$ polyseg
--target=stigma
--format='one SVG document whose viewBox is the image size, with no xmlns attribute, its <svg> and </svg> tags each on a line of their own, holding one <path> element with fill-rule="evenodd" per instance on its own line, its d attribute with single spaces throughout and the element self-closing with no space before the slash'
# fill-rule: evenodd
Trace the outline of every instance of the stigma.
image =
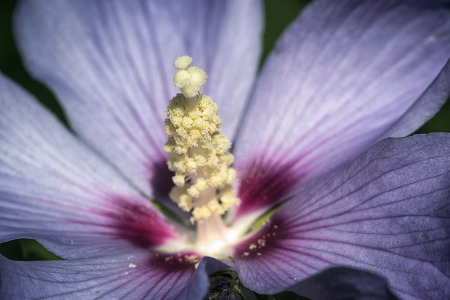
<svg viewBox="0 0 450 300">
<path fill-rule="evenodd" d="M 231 166 L 234 160 L 233 156 L 229 151 L 231 144 L 227 137 L 221 132 L 221 119 L 218 115 L 218 108 L 211 98 L 200 93 L 200 89 L 206 82 L 207 74 L 201 69 L 191 65 L 192 58 L 185 56 L 175 59 L 174 66 L 178 70 L 174 77 L 174 85 L 182 91 L 171 100 L 166 112 L 165 129 L 168 139 L 163 150 L 169 155 L 168 168 L 176 174 L 172 178 L 175 185 L 169 194 L 171 199 L 182 209 L 191 213 L 191 222 L 197 221 L 201 222 L 213 216 L 221 216 L 230 208 L 239 204 L 239 200 L 235 195 L 233 184 L 237 173 Z"/>
</svg>

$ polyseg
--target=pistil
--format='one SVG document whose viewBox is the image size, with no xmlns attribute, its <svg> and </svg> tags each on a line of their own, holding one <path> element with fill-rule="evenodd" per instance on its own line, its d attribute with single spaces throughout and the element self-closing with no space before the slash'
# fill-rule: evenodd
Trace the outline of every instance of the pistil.
<svg viewBox="0 0 450 300">
<path fill-rule="evenodd" d="M 236 175 L 235 170 L 231 167 L 234 157 L 229 151 L 231 144 L 228 139 L 221 131 L 221 119 L 217 114 L 218 108 L 211 98 L 199 92 L 201 87 L 206 81 L 206 73 L 198 67 L 190 66 L 192 59 L 186 56 L 177 58 L 174 65 L 178 70 L 174 77 L 174 84 L 182 91 L 171 100 L 166 112 L 165 129 L 168 136 L 168 140 L 164 148 L 165 152 L 169 155 L 168 166 L 170 170 L 174 171 L 173 181 L 175 185 L 170 192 L 170 197 L 182 209 L 191 213 L 191 221 L 196 222 L 201 240 L 209 240 L 208 236 L 212 236 L 206 228 L 206 224 L 213 225 L 217 232 L 225 228 L 221 216 L 230 208 L 239 204 L 239 199 L 235 195 L 233 185 Z"/>
</svg>

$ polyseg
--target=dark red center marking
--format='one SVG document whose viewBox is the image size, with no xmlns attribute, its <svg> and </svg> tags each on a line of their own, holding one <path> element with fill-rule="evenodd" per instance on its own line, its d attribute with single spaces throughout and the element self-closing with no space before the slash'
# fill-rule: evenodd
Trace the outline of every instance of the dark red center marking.
<svg viewBox="0 0 450 300">
<path fill-rule="evenodd" d="M 128 240 L 137 247 L 146 248 L 152 248 L 163 244 L 169 239 L 176 237 L 174 230 L 165 221 L 148 203 L 148 205 L 142 204 L 136 201 L 131 201 L 122 198 L 118 198 L 111 201 L 112 205 L 107 212 L 102 213 L 111 220 L 109 227 L 113 228 L 117 238 Z"/>
<path fill-rule="evenodd" d="M 300 182 L 304 175 L 295 171 L 293 164 L 287 163 L 273 163 L 260 158 L 246 164 L 242 167 L 237 166 L 238 172 L 239 187 L 237 194 L 241 201 L 237 211 L 237 216 L 243 215 L 261 208 L 267 207 L 271 207 L 281 201 L 287 196 L 294 186 Z"/>
</svg>

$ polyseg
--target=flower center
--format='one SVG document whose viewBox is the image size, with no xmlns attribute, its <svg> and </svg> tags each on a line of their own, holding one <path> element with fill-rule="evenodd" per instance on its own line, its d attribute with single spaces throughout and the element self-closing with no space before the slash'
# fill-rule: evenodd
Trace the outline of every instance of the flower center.
<svg viewBox="0 0 450 300">
<path fill-rule="evenodd" d="M 231 166 L 235 157 L 229 152 L 231 145 L 228 139 L 221 131 L 221 119 L 217 114 L 218 110 L 216 105 L 211 98 L 198 92 L 205 83 L 207 75 L 202 69 L 190 65 L 193 59 L 185 55 L 176 59 L 174 65 L 178 70 L 174 77 L 174 84 L 183 92 L 176 95 L 171 101 L 166 111 L 165 130 L 168 136 L 168 140 L 164 147 L 164 151 L 169 155 L 168 166 L 170 170 L 176 172 L 172 179 L 175 185 L 170 192 L 170 198 L 182 209 L 191 213 L 191 222 L 196 222 L 197 228 L 197 248 L 204 252 L 217 252 L 237 238 L 233 232 L 228 230 L 222 219 L 222 215 L 230 208 L 239 204 L 239 200 L 235 195 L 233 184 L 237 173 Z"/>
</svg>

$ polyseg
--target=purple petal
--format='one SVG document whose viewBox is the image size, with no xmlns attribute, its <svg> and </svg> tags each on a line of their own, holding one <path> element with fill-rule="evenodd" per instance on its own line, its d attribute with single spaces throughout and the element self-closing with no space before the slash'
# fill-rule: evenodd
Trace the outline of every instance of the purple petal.
<svg viewBox="0 0 450 300">
<path fill-rule="evenodd" d="M 228 266 L 221 262 L 213 258 L 209 257 L 203 257 L 198 266 L 191 280 L 183 292 L 178 295 L 177 299 L 204 299 L 208 291 L 209 283 L 209 275 L 213 275 L 212 274 L 228 267 Z"/>
<path fill-rule="evenodd" d="M 375 274 L 359 270 L 340 267 L 325 270 L 314 276 L 308 278 L 287 289 L 310 299 L 327 299 L 331 300 L 344 299 L 378 299 L 393 300 L 397 299 L 389 289 L 387 282 L 381 277 Z"/>
<path fill-rule="evenodd" d="M 364 1 L 357 0 L 335 1 L 326 0 L 313 2 L 285 33 L 264 68 L 246 114 L 235 146 L 236 160 L 235 165 L 242 177 L 263 168 L 289 167 L 291 179 L 298 183 L 335 167 L 355 157 L 383 138 L 390 136 L 400 136 L 411 133 L 438 111 L 450 94 L 449 65 L 450 41 L 450 24 L 449 11 L 444 9 L 434 1 L 405 2 L 400 0 Z M 241 210 L 246 210 L 245 202 L 266 196 L 262 190 L 249 198 L 243 197 Z M 286 181 L 282 176 L 271 185 L 277 186 Z M 273 197 L 272 205 L 284 197 Z M 248 189 L 248 185 L 242 182 L 240 190 Z M 435 79 L 442 70 L 440 77 Z"/>
<path fill-rule="evenodd" d="M 269 293 L 275 292 L 313 274 L 322 269 L 335 265 L 351 266 L 376 272 L 387 278 L 395 293 L 404 298 L 445 299 L 450 295 L 448 252 L 450 241 L 449 233 L 450 161 L 450 134 L 428 134 L 399 139 L 387 139 L 377 144 L 350 164 L 314 180 L 296 191 L 296 196 L 278 210 L 260 232 L 237 247 L 235 259 L 240 277 L 245 285 L 258 292 Z"/>
<path fill-rule="evenodd" d="M 8 260 L 0 256 L 0 298 L 5 299 L 57 298 L 62 299 L 92 299 L 96 298 L 115 299 L 175 299 L 180 292 L 186 287 L 194 272 L 196 266 L 184 255 L 172 255 L 152 254 L 147 251 L 134 251 L 123 254 L 105 253 L 93 258 L 57 261 L 17 262 Z"/>
<path fill-rule="evenodd" d="M 419 124 L 423 124 L 433 116 L 441 107 L 443 103 L 445 103 L 449 95 L 450 87 L 450 59 L 441 72 L 431 85 L 421 96 L 418 100 L 414 102 L 397 122 L 393 124 L 391 128 L 383 134 L 383 137 L 398 137 L 405 136 L 411 133 L 413 129 L 417 129 Z"/>
<path fill-rule="evenodd" d="M 117 172 L 67 131 L 52 115 L 39 105 L 27 94 L 4 77 L 0 77 L 0 229 L 0 242 L 21 238 L 30 238 L 37 239 L 49 250 L 62 257 L 85 257 L 94 247 L 130 247 L 137 244 L 150 248 L 163 244 L 168 239 L 175 236 L 173 230 L 154 209 L 147 200 L 119 176 Z"/>
<path fill-rule="evenodd" d="M 32 0 L 22 2 L 16 14 L 16 37 L 27 66 L 36 77 L 50 86 L 62 102 L 69 120 L 75 131 L 112 162 L 145 193 L 158 194 L 157 187 L 150 186 L 159 180 L 159 168 L 167 160 L 162 148 L 167 139 L 163 128 L 164 112 L 169 101 L 177 92 L 172 82 L 175 71 L 173 63 L 178 56 L 187 55 L 194 57 L 194 63 L 205 70 L 209 76 L 206 92 L 217 101 L 227 134 L 234 132 L 253 82 L 258 62 L 262 21 L 260 2 L 256 0 L 248 1 L 166 1 L 60 1 L 53 3 Z"/>
</svg>

